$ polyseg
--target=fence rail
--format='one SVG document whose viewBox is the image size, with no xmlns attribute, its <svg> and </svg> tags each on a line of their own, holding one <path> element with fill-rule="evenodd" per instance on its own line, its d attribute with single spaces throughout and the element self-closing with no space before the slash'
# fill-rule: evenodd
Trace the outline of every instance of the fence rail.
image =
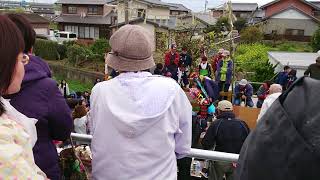
<svg viewBox="0 0 320 180">
<path fill-rule="evenodd" d="M 237 162 L 239 157 L 239 155 L 238 154 L 226 153 L 214 151 L 210 151 L 197 149 L 191 149 L 190 154 L 186 155 L 189 157 L 192 157 L 200 159 L 212 160 L 216 161 L 233 162 Z M 71 134 L 72 140 L 87 144 L 90 144 L 92 139 L 92 137 L 91 135 L 87 135 L 81 134 L 73 133 Z"/>
</svg>

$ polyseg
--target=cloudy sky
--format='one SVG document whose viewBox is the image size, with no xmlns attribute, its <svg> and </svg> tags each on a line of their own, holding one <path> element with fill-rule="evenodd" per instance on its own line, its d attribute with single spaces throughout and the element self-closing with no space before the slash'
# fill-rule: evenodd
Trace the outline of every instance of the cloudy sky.
<svg viewBox="0 0 320 180">
<path fill-rule="evenodd" d="M 161 1 L 167 2 L 171 2 L 184 4 L 187 7 L 197 12 L 199 11 L 203 11 L 205 6 L 205 0 L 163 0 Z M 232 0 L 232 2 L 257 2 L 260 6 L 272 1 L 273 0 Z M 216 7 L 217 6 L 222 4 L 228 0 L 208 0 L 208 8 Z M 29 1 L 44 2 L 49 3 L 53 3 L 57 0 L 26 0 Z M 320 1 L 320 0 L 314 0 L 316 1 Z"/>
</svg>

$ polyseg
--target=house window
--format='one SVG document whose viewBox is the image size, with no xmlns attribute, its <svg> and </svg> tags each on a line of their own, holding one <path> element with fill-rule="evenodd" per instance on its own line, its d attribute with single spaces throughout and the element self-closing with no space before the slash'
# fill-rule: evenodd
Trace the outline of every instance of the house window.
<svg viewBox="0 0 320 180">
<path fill-rule="evenodd" d="M 304 30 L 298 29 L 286 29 L 285 34 L 285 35 L 298 36 L 304 36 Z"/>
<path fill-rule="evenodd" d="M 179 12 L 177 11 L 171 11 L 171 15 L 179 15 Z"/>
<path fill-rule="evenodd" d="M 79 30 L 78 38 L 85 39 L 99 39 L 99 27 L 85 26 L 81 26 L 80 25 Z"/>
<path fill-rule="evenodd" d="M 144 9 L 138 9 L 138 17 L 140 17 L 145 18 L 146 14 Z"/>
<path fill-rule="evenodd" d="M 99 27 L 95 27 L 94 30 L 95 28 L 94 37 L 95 39 L 99 39 Z"/>
<path fill-rule="evenodd" d="M 71 14 L 76 14 L 77 12 L 77 8 L 73 6 L 69 6 L 68 9 L 68 13 Z"/>
<path fill-rule="evenodd" d="M 277 30 L 272 30 L 271 34 L 277 35 L 275 34 L 277 34 Z"/>
<path fill-rule="evenodd" d="M 85 38 L 85 27 L 81 26 L 79 28 L 79 33 L 78 37 L 81 38 Z"/>
<path fill-rule="evenodd" d="M 304 30 L 298 30 L 298 36 L 304 36 Z"/>
<path fill-rule="evenodd" d="M 88 14 L 94 14 L 92 15 L 98 14 L 98 7 L 96 6 L 89 6 L 88 9 Z"/>
</svg>

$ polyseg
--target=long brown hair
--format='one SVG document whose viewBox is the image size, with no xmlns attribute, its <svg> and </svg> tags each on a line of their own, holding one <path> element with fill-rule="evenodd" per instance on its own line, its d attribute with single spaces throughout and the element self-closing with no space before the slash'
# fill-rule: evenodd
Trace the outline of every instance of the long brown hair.
<svg viewBox="0 0 320 180">
<path fill-rule="evenodd" d="M 24 41 L 22 37 L 21 33 L 14 23 L 7 17 L 4 15 L 0 15 L 0 96 L 2 96 L 8 89 L 11 83 L 17 62 L 17 57 L 24 49 Z M 3 104 L 0 101 L 0 115 L 2 115 L 5 111 Z"/>
<path fill-rule="evenodd" d="M 80 118 L 87 115 L 87 113 L 86 106 L 82 105 L 77 105 L 74 110 L 73 115 L 72 113 L 73 119 Z"/>
</svg>

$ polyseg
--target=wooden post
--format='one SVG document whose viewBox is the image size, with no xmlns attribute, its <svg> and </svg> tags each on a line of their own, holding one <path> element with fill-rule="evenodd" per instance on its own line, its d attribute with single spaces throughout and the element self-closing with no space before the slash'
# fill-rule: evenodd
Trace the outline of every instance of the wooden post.
<svg viewBox="0 0 320 180">
<path fill-rule="evenodd" d="M 128 0 L 124 0 L 124 4 L 125 18 L 125 24 L 129 24 L 129 14 L 128 7 L 129 9 L 128 4 Z"/>
</svg>

